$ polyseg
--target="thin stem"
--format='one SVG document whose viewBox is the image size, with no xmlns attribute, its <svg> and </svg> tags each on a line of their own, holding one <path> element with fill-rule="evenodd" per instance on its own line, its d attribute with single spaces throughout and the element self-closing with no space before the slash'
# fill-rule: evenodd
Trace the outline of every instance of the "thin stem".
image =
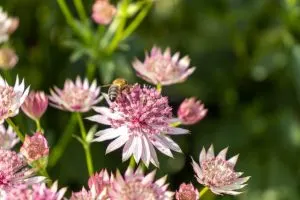
<svg viewBox="0 0 300 200">
<path fill-rule="evenodd" d="M 135 168 L 136 164 L 134 157 L 135 156 L 131 156 L 130 160 L 129 167 L 133 169 Z"/>
<path fill-rule="evenodd" d="M 170 126 L 173 127 L 177 127 L 181 125 L 181 122 L 179 121 L 177 122 L 171 123 Z"/>
<path fill-rule="evenodd" d="M 118 46 L 119 42 L 121 41 L 123 37 L 123 33 L 124 29 L 127 19 L 127 14 L 126 12 L 129 5 L 129 0 L 123 0 L 120 11 L 118 14 L 117 18 L 120 18 L 120 23 L 119 21 L 118 27 L 114 36 L 114 37 L 110 43 L 110 44 L 107 49 L 107 51 L 108 55 L 112 54 Z"/>
<path fill-rule="evenodd" d="M 65 1 L 66 0 L 57 0 L 57 2 L 59 6 L 67 21 L 70 25 L 73 24 L 73 20 L 74 20 L 72 15 Z"/>
<path fill-rule="evenodd" d="M 7 118 L 6 121 L 13 129 L 17 134 L 19 138 L 22 142 L 24 141 L 24 137 L 20 130 L 19 129 L 10 118 Z"/>
<path fill-rule="evenodd" d="M 88 170 L 90 176 L 93 175 L 93 170 L 94 172 L 92 158 L 90 150 L 90 145 L 86 140 L 87 133 L 86 132 L 81 115 L 78 111 L 76 114 L 78 122 L 78 124 L 80 128 L 82 139 L 84 143 L 83 142 L 83 146 L 85 153 L 86 159 Z"/>
<path fill-rule="evenodd" d="M 210 189 L 208 187 L 204 187 L 199 193 L 199 198 L 200 198 Z"/>
<path fill-rule="evenodd" d="M 36 126 L 36 132 L 38 132 L 42 130 L 40 123 L 40 120 L 38 119 L 35 120 Z"/>
<path fill-rule="evenodd" d="M 75 6 L 79 16 L 82 22 L 85 23 L 88 21 L 87 15 L 86 15 L 82 1 L 83 0 L 73 0 Z"/>
<path fill-rule="evenodd" d="M 49 162 L 49 166 L 51 167 L 55 165 L 62 155 L 64 151 L 71 139 L 72 138 L 72 134 L 75 128 L 76 119 L 76 115 L 74 114 L 73 113 L 64 132 L 63 133 L 62 137 L 59 141 L 57 145 L 54 147 L 50 156 Z"/>
<path fill-rule="evenodd" d="M 136 29 L 141 23 L 145 17 L 146 17 L 152 6 L 152 1 L 150 1 L 143 9 L 131 23 L 126 29 L 123 34 L 123 36 L 122 40 L 124 40 L 129 36 L 133 33 L 132 32 L 136 30 Z"/>
<path fill-rule="evenodd" d="M 94 62 L 90 61 L 88 61 L 86 68 L 86 75 L 91 82 L 94 77 L 96 69 L 96 66 Z"/>
<path fill-rule="evenodd" d="M 161 93 L 162 89 L 162 86 L 159 82 L 156 86 L 157 91 Z"/>
</svg>

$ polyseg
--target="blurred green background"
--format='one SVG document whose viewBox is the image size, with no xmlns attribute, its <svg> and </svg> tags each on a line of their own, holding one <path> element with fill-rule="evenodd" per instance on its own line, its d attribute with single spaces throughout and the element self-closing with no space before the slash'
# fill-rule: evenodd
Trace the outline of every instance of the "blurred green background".
<svg viewBox="0 0 300 200">
<path fill-rule="evenodd" d="M 251 177 L 245 193 L 237 197 L 205 195 L 203 199 L 282 200 L 291 200 L 300 199 L 300 111 L 300 2 L 292 0 L 160 0 L 155 3 L 150 13 L 135 33 L 126 42 L 128 46 L 126 51 L 118 50 L 110 59 L 108 64 L 98 64 L 97 80 L 101 83 L 106 83 L 116 76 L 126 77 L 130 82 L 144 82 L 135 76 L 131 63 L 135 56 L 144 60 L 144 50 L 149 50 L 155 44 L 163 48 L 170 46 L 173 53 L 179 51 L 190 56 L 192 65 L 197 67 L 196 71 L 185 83 L 163 88 L 163 93 L 169 97 L 175 113 L 177 108 L 184 98 L 194 96 L 202 100 L 209 110 L 207 117 L 197 125 L 186 127 L 191 130 L 192 135 L 175 137 L 185 154 L 175 154 L 175 159 L 160 156 L 161 167 L 158 171 L 158 177 L 168 173 L 171 190 L 176 190 L 182 181 L 192 182 L 199 188 L 192 171 L 190 155 L 197 159 L 202 146 L 214 145 L 217 152 L 229 145 L 229 155 L 241 154 L 236 168 Z M 55 0 L 1 0 L 0 5 L 12 15 L 20 17 L 20 26 L 9 42 L 15 49 L 20 58 L 18 65 L 9 73 L 13 81 L 16 74 L 25 79 L 32 89 L 48 91 L 54 84 L 61 88 L 66 77 L 74 79 L 77 75 L 85 76 L 86 57 L 71 63 L 70 57 L 72 50 L 64 45 L 66 40 L 71 37 L 71 32 Z M 48 169 L 52 179 L 59 179 L 60 184 L 75 190 L 86 184 L 88 178 L 83 150 L 80 144 L 74 138 L 61 159 L 54 168 Z M 50 107 L 41 121 L 51 146 L 55 145 L 69 120 L 71 114 Z M 94 143 L 92 147 L 95 169 L 106 168 L 115 171 L 117 165 L 123 171 L 129 163 L 121 163 L 121 150 L 105 155 L 106 143 Z M 13 120 L 19 123 L 21 129 L 31 133 L 34 129 L 34 123 L 21 114 Z M 92 0 L 84 0 L 86 11 L 90 13 Z M 92 124 L 86 121 L 86 126 L 90 127 Z M 75 128 L 75 134 L 79 134 L 79 129 Z M 74 9 L 71 0 L 69 6 Z M 92 112 L 84 115 L 90 116 Z"/>
</svg>

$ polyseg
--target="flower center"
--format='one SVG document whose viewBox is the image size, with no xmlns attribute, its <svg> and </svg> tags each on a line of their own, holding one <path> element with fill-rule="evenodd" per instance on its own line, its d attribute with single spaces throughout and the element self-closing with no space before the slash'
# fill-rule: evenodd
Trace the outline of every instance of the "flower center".
<svg viewBox="0 0 300 200">
<path fill-rule="evenodd" d="M 172 116 L 171 107 L 169 107 L 167 98 L 162 97 L 155 89 L 145 88 L 147 87 L 141 88 L 138 84 L 131 87 L 129 91 L 124 91 L 111 106 L 112 112 L 117 115 L 118 115 L 117 119 L 111 119 L 112 127 L 117 128 L 122 126 L 126 126 L 129 130 L 129 134 L 136 135 L 147 134 L 151 137 L 151 134 L 159 134 L 167 131 L 169 127 L 168 122 Z"/>
<path fill-rule="evenodd" d="M 6 177 L 4 172 L 1 170 L 0 171 L 0 187 L 3 186 L 4 186 L 8 185 L 8 181 Z"/>
<path fill-rule="evenodd" d="M 0 118 L 9 112 L 9 110 L 13 104 L 13 101 L 16 95 L 12 87 L 6 87 L 0 86 Z"/>
<path fill-rule="evenodd" d="M 231 184 L 238 177 L 237 173 L 234 172 L 233 168 L 229 163 L 222 159 L 217 158 L 213 158 L 213 159 L 202 161 L 201 166 L 203 172 L 203 176 L 202 181 L 207 184 L 219 187 L 217 186 L 222 186 Z"/>
<path fill-rule="evenodd" d="M 73 88 L 65 88 L 61 96 L 62 100 L 66 102 L 71 108 L 75 109 L 79 109 L 83 107 L 91 100 L 89 90 L 84 89 L 79 87 L 75 87 Z"/>
</svg>

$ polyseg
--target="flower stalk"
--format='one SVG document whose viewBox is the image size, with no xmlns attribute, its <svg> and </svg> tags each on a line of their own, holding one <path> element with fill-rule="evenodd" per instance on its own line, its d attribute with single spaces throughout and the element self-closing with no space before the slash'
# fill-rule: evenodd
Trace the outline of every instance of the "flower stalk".
<svg viewBox="0 0 300 200">
<path fill-rule="evenodd" d="M 90 145 L 87 141 L 86 139 L 87 135 L 83 122 L 81 115 L 79 112 L 76 112 L 76 116 L 78 121 L 78 125 L 79 125 L 82 138 L 84 151 L 85 151 L 86 160 L 88 169 L 88 172 L 90 176 L 93 175 L 93 171 L 94 173 L 92 158 L 90 149 Z"/>
<path fill-rule="evenodd" d="M 15 125 L 13 121 L 9 118 L 7 118 L 6 121 L 13 129 L 16 133 L 21 141 L 23 142 L 24 140 L 24 136 L 20 130 L 19 130 L 18 126 Z"/>
<path fill-rule="evenodd" d="M 199 193 L 199 197 L 201 198 L 209 189 L 208 187 L 204 187 Z"/>
<path fill-rule="evenodd" d="M 63 133 L 62 137 L 59 141 L 57 145 L 53 148 L 49 161 L 49 166 L 51 166 L 51 167 L 55 165 L 62 155 L 65 149 L 70 141 L 72 137 L 72 133 L 74 130 L 75 129 L 76 117 L 75 112 L 71 117 L 68 123 L 68 125 Z"/>
</svg>

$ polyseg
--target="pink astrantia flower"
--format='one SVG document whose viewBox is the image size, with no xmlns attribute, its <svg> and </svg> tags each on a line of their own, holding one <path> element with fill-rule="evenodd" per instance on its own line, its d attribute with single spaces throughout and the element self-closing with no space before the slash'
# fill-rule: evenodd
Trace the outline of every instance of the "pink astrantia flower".
<svg viewBox="0 0 300 200">
<path fill-rule="evenodd" d="M 96 173 L 89 178 L 88 183 L 90 189 L 93 189 L 91 188 L 95 187 L 96 192 L 99 196 L 101 193 L 103 197 L 105 195 L 104 192 L 105 191 L 106 191 L 108 186 L 110 186 L 113 179 L 113 176 L 110 176 L 106 169 L 102 170 L 98 173 Z"/>
<path fill-rule="evenodd" d="M 49 152 L 48 142 L 41 132 L 37 132 L 32 136 L 25 135 L 25 139 L 21 148 L 20 151 L 26 159 L 30 162 L 32 162 L 44 157 L 48 156 Z"/>
<path fill-rule="evenodd" d="M 198 200 L 199 198 L 199 191 L 195 188 L 194 187 L 191 183 L 189 184 L 182 183 L 180 186 L 179 191 L 176 191 L 176 200 Z"/>
<path fill-rule="evenodd" d="M 110 125 L 111 128 L 99 131 L 94 135 L 99 136 L 93 140 L 99 142 L 107 140 L 114 139 L 108 146 L 106 152 L 107 153 L 114 151 L 124 145 L 123 152 L 123 161 L 128 160 L 132 154 L 137 163 L 141 158 L 147 167 L 150 162 L 157 166 L 159 165 L 156 152 L 154 146 L 163 153 L 168 156 L 173 157 L 171 150 L 178 152 L 182 152 L 180 148 L 168 135 L 188 134 L 188 130 L 169 126 L 172 119 L 171 107 L 169 106 L 167 97 L 162 97 L 160 93 L 156 91 L 156 89 L 135 84 L 127 90 L 122 92 L 113 103 L 106 98 L 111 108 L 101 107 L 95 107 L 94 110 L 100 114 L 87 118 L 90 120 L 103 124 Z"/>
<path fill-rule="evenodd" d="M 66 192 L 66 188 L 61 188 L 63 189 L 58 190 L 57 182 L 56 182 L 50 187 L 52 188 L 48 188 L 45 184 L 46 183 L 39 184 L 35 184 L 29 187 L 25 185 L 21 185 L 14 188 L 9 191 L 4 193 L 4 200 L 61 200 Z"/>
<path fill-rule="evenodd" d="M 25 100 L 29 92 L 29 86 L 25 91 L 24 79 L 19 85 L 19 80 L 17 76 L 16 80 L 15 85 L 14 87 L 9 86 L 7 82 L 0 76 L 0 124 L 2 124 L 6 118 L 17 116 L 16 115 L 19 113 L 19 109 Z"/>
<path fill-rule="evenodd" d="M 106 169 L 104 169 L 99 172 L 100 173 L 96 173 L 89 178 L 88 182 L 89 188 L 91 190 L 87 190 L 84 188 L 82 188 L 82 190 L 78 192 L 73 192 L 71 198 L 71 200 L 83 200 L 90 199 L 101 200 L 105 200 L 109 199 L 107 191 L 108 189 L 111 185 L 114 179 L 113 175 L 110 176 Z"/>
<path fill-rule="evenodd" d="M 9 70 L 7 69 L 12 69 L 17 63 L 19 59 L 14 50 L 10 48 L 5 47 L 0 49 L 0 69 Z"/>
<path fill-rule="evenodd" d="M 116 178 L 113 183 L 111 188 L 108 189 L 109 196 L 111 200 L 141 200 L 171 200 L 174 194 L 173 192 L 167 191 L 168 184 L 165 184 L 166 180 L 166 176 L 161 178 L 154 182 L 155 175 L 155 171 L 152 172 L 144 176 L 142 169 L 138 169 L 134 172 L 132 168 L 128 168 L 126 172 L 124 178 L 118 171 L 116 174 Z"/>
<path fill-rule="evenodd" d="M 87 190 L 84 188 L 82 188 L 82 190 L 78 192 L 72 192 L 72 194 L 70 200 L 110 200 L 106 198 L 105 198 L 102 196 L 97 194 L 95 188 L 96 187 L 92 187 L 92 189 L 91 190 Z M 105 192 L 106 194 L 106 191 Z"/>
<path fill-rule="evenodd" d="M 10 150 L 8 150 L 0 149 L 0 189 L 7 191 L 19 185 L 25 184 L 26 185 L 31 185 L 35 183 L 39 183 L 45 179 L 45 177 L 40 177 L 38 176 L 34 177 L 34 170 L 32 169 L 26 168 L 27 164 L 23 158 L 15 152 Z"/>
<path fill-rule="evenodd" d="M 164 53 L 162 53 L 161 48 L 153 47 L 151 51 L 150 56 L 146 51 L 146 57 L 144 63 L 136 59 L 133 63 L 133 68 L 137 71 L 137 75 L 150 83 L 154 84 L 169 85 L 182 82 L 186 80 L 188 76 L 190 76 L 194 71 L 196 67 L 189 68 L 190 61 L 189 57 L 185 56 L 185 57 L 179 60 L 179 53 L 177 53 L 173 56 L 171 56 L 171 52 L 169 48 L 166 49 Z"/>
<path fill-rule="evenodd" d="M 36 120 L 40 119 L 47 109 L 48 105 L 48 98 L 45 94 L 44 92 L 36 92 L 32 91 L 27 97 L 21 108 L 22 108 L 23 112 L 29 117 L 34 120 Z"/>
<path fill-rule="evenodd" d="M 101 97 L 99 97 L 100 91 L 100 87 L 97 87 L 96 81 L 94 80 L 90 86 L 89 83 L 87 79 L 86 78 L 83 82 L 80 77 L 77 77 L 76 81 L 74 82 L 70 80 L 66 80 L 64 86 L 62 90 L 56 87 L 54 87 L 54 91 L 50 89 L 51 95 L 49 98 L 50 101 L 52 106 L 62 110 L 64 110 L 72 112 L 86 112 L 90 110 L 92 106 L 98 103 L 101 99 Z"/>
<path fill-rule="evenodd" d="M 0 6 L 0 44 L 8 40 L 9 39 L 9 35 L 13 33 L 17 28 L 19 24 L 19 19 L 17 18 L 9 17 L 7 13 L 3 11 L 3 10 Z"/>
<path fill-rule="evenodd" d="M 206 115 L 207 113 L 207 109 L 204 108 L 204 103 L 203 105 L 200 101 L 196 101 L 196 98 L 188 98 L 190 99 L 185 99 L 181 104 L 178 110 L 177 114 L 179 119 L 181 123 L 187 125 L 191 125 L 196 123 L 203 119 Z"/>
<path fill-rule="evenodd" d="M 19 141 L 19 139 L 11 126 L 8 126 L 7 130 L 3 124 L 0 124 L 0 148 L 5 149 L 10 149 L 14 147 Z"/>
<path fill-rule="evenodd" d="M 117 11 L 116 7 L 114 5 L 110 4 L 108 0 L 96 0 L 93 6 L 92 11 L 93 9 L 92 17 L 93 19 L 96 23 L 105 25 L 109 24 L 115 15 Z"/>
<path fill-rule="evenodd" d="M 226 161 L 226 155 L 228 148 L 223 149 L 216 157 L 214 154 L 213 146 L 211 146 L 207 152 L 203 147 L 199 157 L 199 165 L 193 160 L 192 166 L 196 174 L 197 181 L 201 184 L 209 188 L 214 193 L 220 195 L 222 194 L 237 195 L 241 193 L 239 190 L 245 187 L 247 182 L 250 177 L 245 177 L 241 178 L 242 172 L 235 172 L 234 167 L 238 159 L 238 155 L 233 157 Z"/>
</svg>

